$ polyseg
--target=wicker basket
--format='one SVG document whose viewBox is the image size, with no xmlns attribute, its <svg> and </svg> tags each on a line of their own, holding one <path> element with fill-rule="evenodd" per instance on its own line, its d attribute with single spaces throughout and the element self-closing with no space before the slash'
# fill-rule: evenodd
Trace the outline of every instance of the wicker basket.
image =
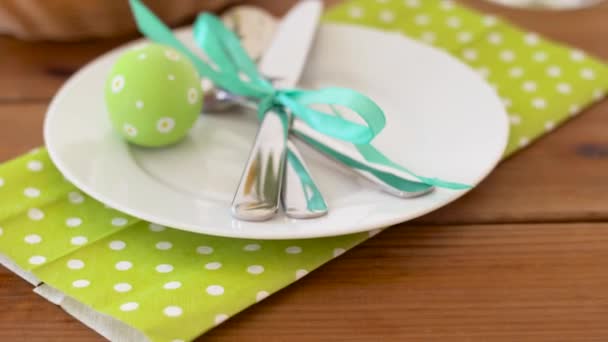
<svg viewBox="0 0 608 342">
<path fill-rule="evenodd" d="M 104 37 L 134 32 L 135 28 L 127 0 L 1 0 L 0 5 L 0 33 L 10 34 L 23 39 L 34 40 L 76 40 L 89 38 Z M 180 23 L 200 11 L 217 11 L 237 1 L 234 0 L 144 0 L 146 4 L 168 24 L 173 25 Z"/>
</svg>

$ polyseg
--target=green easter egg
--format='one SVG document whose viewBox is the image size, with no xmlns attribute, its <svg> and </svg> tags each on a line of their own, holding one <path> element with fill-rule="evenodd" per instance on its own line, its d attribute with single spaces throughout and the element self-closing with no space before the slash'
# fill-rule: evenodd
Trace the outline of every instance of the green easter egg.
<svg viewBox="0 0 608 342">
<path fill-rule="evenodd" d="M 105 97 L 107 108 L 112 125 L 126 140 L 137 145 L 149 147 L 163 146 L 175 143 L 184 138 L 195 122 L 202 108 L 203 96 L 197 71 L 189 59 L 170 47 L 157 44 L 146 44 L 123 53 L 114 64 L 105 86 Z"/>
</svg>

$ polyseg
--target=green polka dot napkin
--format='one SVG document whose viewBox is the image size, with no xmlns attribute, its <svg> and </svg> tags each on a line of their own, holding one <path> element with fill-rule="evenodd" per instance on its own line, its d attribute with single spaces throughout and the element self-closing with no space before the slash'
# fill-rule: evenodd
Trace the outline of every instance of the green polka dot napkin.
<svg viewBox="0 0 608 342">
<path fill-rule="evenodd" d="M 144 222 L 111 209 L 83 194 L 65 180 L 53 165 L 44 149 L 32 152 L 0 166 L 0 259 L 4 265 L 35 285 L 35 291 L 112 340 L 184 341 L 193 339 L 233 315 L 304 276 L 309 272 L 378 232 L 319 239 L 289 241 L 261 241 L 230 239 L 194 234 Z M 496 88 L 511 116 L 512 132 L 507 153 L 512 153 L 605 95 L 608 88 L 608 67 L 579 51 L 546 41 L 533 33 L 523 32 L 493 17 L 483 16 L 449 1 L 397 0 L 355 0 L 336 7 L 326 14 L 327 20 L 396 31 L 446 50 L 473 67 Z"/>
</svg>

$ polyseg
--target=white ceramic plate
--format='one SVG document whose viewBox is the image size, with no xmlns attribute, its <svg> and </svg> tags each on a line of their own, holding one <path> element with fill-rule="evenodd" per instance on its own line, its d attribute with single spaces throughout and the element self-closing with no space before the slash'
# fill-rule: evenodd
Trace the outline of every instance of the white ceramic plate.
<svg viewBox="0 0 608 342">
<path fill-rule="evenodd" d="M 230 204 L 258 126 L 254 115 L 244 113 L 212 114 L 202 116 L 186 140 L 173 147 L 161 149 L 141 149 L 124 143 L 111 129 L 103 99 L 104 82 L 115 59 L 127 46 L 104 55 L 85 67 L 66 83 L 50 105 L 45 122 L 45 140 L 52 159 L 63 174 L 84 192 L 118 210 L 155 223 L 199 233 L 240 238 L 275 239 L 309 238 L 338 235 L 376 229 L 412 219 L 439 208 L 462 196 L 465 192 L 439 189 L 430 195 L 414 199 L 399 199 L 379 191 L 306 146 L 302 146 L 302 152 L 331 210 L 326 217 L 310 220 L 292 220 L 281 214 L 271 221 L 259 223 L 237 221 L 230 216 Z M 398 35 L 350 26 L 326 24 L 321 27 L 300 86 L 310 88 L 332 85 L 354 88 L 370 96 L 382 106 L 387 116 L 387 126 L 373 143 L 392 159 L 421 174 L 476 185 L 496 166 L 506 145 L 509 127 L 505 110 L 495 92 L 472 70 L 447 54 Z M 179 38 L 191 43 L 191 31 L 181 30 Z"/>
</svg>

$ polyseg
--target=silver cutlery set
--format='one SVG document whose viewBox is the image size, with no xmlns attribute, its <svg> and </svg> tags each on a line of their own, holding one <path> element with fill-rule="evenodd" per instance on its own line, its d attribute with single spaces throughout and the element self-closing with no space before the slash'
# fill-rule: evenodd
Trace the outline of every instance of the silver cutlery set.
<svg viewBox="0 0 608 342">
<path fill-rule="evenodd" d="M 330 157 L 339 162 L 347 159 L 361 166 L 356 168 L 342 164 L 370 181 L 380 189 L 392 195 L 404 198 L 409 198 L 423 195 L 433 191 L 433 186 L 424 187 L 419 190 L 405 189 L 394 184 L 418 182 L 409 174 L 400 169 L 368 161 L 348 143 L 328 137 L 314 130 L 293 116 L 283 108 L 277 107 L 267 111 L 261 122 L 251 151 L 232 202 L 232 216 L 240 220 L 251 221 L 265 221 L 273 218 L 281 206 L 286 216 L 297 219 L 317 218 L 328 213 L 328 207 L 293 139 L 297 139 L 313 145 L 319 151 L 331 151 Z M 298 82 L 314 39 L 322 11 L 322 2 L 318 0 L 301 0 L 285 17 L 280 23 L 270 46 L 262 56 L 258 65 L 260 73 L 273 81 L 275 88 L 294 88 Z M 234 105 L 256 110 L 258 105 L 253 100 L 228 93 L 221 89 L 213 89 L 211 99 L 205 102 L 206 111 L 215 112 L 225 111 Z"/>
</svg>

